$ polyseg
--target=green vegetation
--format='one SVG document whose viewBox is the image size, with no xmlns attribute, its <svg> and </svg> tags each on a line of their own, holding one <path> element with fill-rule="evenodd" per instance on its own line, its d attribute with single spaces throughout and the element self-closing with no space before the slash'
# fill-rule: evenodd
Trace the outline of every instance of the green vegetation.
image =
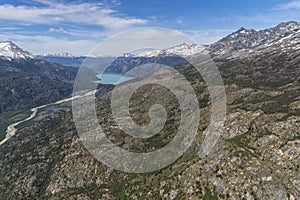
<svg viewBox="0 0 300 200">
<path fill-rule="evenodd" d="M 236 136 L 232 138 L 226 139 L 226 141 L 236 146 L 237 147 L 241 148 L 246 151 L 245 152 L 245 153 L 250 155 L 254 157 L 258 157 L 259 155 L 259 154 L 256 149 L 256 148 L 250 146 L 247 140 L 247 136 L 251 134 L 251 131 L 248 132 L 241 135 Z"/>
<path fill-rule="evenodd" d="M 11 124 L 22 120 L 30 116 L 31 112 L 30 110 L 25 110 L 21 111 L 13 111 L 2 113 L 0 113 L 0 140 L 1 140 L 5 137 L 6 133 L 7 126 Z"/>
<path fill-rule="evenodd" d="M 205 193 L 203 199 L 204 200 L 218 200 L 218 196 L 215 190 L 215 186 L 212 192 L 208 187 L 205 187 Z"/>
</svg>

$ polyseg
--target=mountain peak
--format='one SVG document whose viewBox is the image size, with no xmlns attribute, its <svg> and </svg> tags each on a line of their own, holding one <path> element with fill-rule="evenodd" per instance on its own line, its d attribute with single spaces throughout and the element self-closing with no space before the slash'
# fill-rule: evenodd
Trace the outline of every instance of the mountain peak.
<svg viewBox="0 0 300 200">
<path fill-rule="evenodd" d="M 240 32 L 248 30 L 243 27 L 242 27 L 235 32 Z"/>
<path fill-rule="evenodd" d="M 8 46 L 17 46 L 15 44 L 10 41 L 3 41 L 5 42 L 0 42 L 0 48 L 2 48 Z"/>
<path fill-rule="evenodd" d="M 289 21 L 287 22 L 283 22 L 278 25 L 277 26 L 277 27 L 288 26 L 300 26 L 300 23 L 295 21 Z"/>
<path fill-rule="evenodd" d="M 6 42 L 0 42 L 0 58 L 3 58 L 8 60 L 15 59 L 28 59 L 28 58 L 32 59 L 35 57 L 30 53 L 28 52 L 23 50 L 15 44 L 13 42 L 9 41 L 4 41 Z"/>
<path fill-rule="evenodd" d="M 209 47 L 211 51 L 216 52 L 214 53 L 220 55 L 225 53 L 229 53 L 243 51 L 247 51 L 252 50 L 259 47 L 266 46 L 271 46 L 275 44 L 281 43 L 285 40 L 290 38 L 295 37 L 300 33 L 300 23 L 292 21 L 284 22 L 274 27 L 263 30 L 257 31 L 253 29 L 248 29 L 242 28 L 213 44 Z"/>
<path fill-rule="evenodd" d="M 287 22 L 283 22 L 276 26 L 277 27 L 271 28 L 274 30 L 278 32 L 291 32 L 297 30 L 299 30 L 300 28 L 300 23 L 298 22 L 293 21 L 289 21 Z"/>
</svg>

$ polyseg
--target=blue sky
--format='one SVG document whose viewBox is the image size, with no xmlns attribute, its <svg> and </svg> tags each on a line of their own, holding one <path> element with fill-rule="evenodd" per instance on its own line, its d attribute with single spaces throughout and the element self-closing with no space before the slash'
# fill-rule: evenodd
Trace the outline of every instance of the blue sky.
<svg viewBox="0 0 300 200">
<path fill-rule="evenodd" d="M 135 28 L 152 27 L 157 27 L 178 30 L 193 38 L 200 43 L 205 44 L 209 44 L 242 27 L 257 29 L 262 29 L 274 26 L 283 21 L 300 21 L 300 1 L 278 0 L 230 0 L 226 1 L 222 0 L 103 0 L 79 0 L 75 1 L 67 0 L 0 0 L 0 41 L 10 40 L 16 43 L 23 48 L 36 54 L 60 52 L 68 52 L 80 55 L 87 54 L 100 42 L 118 33 Z"/>
</svg>

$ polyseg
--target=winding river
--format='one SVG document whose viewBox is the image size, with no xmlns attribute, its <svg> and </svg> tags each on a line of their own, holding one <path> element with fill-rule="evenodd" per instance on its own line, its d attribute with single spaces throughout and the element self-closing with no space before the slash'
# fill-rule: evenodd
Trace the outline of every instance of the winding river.
<svg viewBox="0 0 300 200">
<path fill-rule="evenodd" d="M 92 95 L 95 95 L 96 90 L 92 90 L 94 91 L 90 91 L 82 95 L 81 94 L 68 98 L 52 103 L 36 107 L 31 109 L 31 115 L 27 118 L 9 125 L 6 130 L 6 135 L 4 139 L 0 142 L 0 145 L 4 144 L 6 142 L 12 137 L 15 135 L 18 129 L 15 127 L 27 121 L 31 120 L 36 117 L 37 114 L 39 109 L 49 106 L 53 105 L 57 105 L 80 98 Z"/>
</svg>

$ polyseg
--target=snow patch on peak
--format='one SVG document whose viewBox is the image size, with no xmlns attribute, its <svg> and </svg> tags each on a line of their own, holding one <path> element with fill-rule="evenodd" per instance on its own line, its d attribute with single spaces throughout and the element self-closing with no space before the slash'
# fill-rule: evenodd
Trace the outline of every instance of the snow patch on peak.
<svg viewBox="0 0 300 200">
<path fill-rule="evenodd" d="M 175 55 L 184 57 L 185 56 L 190 56 L 197 53 L 203 52 L 205 49 L 206 48 L 202 45 L 196 44 L 188 44 L 184 43 L 167 49 L 161 50 L 157 50 L 140 53 L 141 54 L 136 55 L 136 57 L 154 57 L 162 55 Z"/>
<path fill-rule="evenodd" d="M 3 58 L 8 60 L 17 59 L 26 59 L 31 58 L 31 59 L 35 58 L 35 56 L 28 52 L 23 50 L 16 45 L 10 41 L 5 41 L 7 42 L 0 42 L 0 58 Z"/>
</svg>

